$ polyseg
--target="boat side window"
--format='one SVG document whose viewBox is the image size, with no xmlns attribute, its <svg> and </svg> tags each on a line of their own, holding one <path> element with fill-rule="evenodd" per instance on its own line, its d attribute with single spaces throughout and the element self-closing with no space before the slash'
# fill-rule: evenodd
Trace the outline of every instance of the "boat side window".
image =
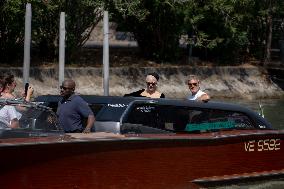
<svg viewBox="0 0 284 189">
<path fill-rule="evenodd" d="M 186 127 L 185 131 L 198 131 L 196 130 L 203 131 L 211 130 L 230 129 L 249 129 L 254 128 L 253 122 L 252 122 L 248 116 L 244 114 L 244 113 L 231 111 L 214 109 L 201 109 L 197 110 L 193 110 L 191 113 L 190 117 L 191 117 L 189 122 Z"/>
<path fill-rule="evenodd" d="M 186 125 L 188 121 L 188 116 L 189 114 L 187 109 L 183 108 L 179 108 L 175 106 L 165 105 L 153 105 L 145 104 L 143 105 L 139 104 L 134 107 L 129 114 L 127 118 L 125 123 L 137 124 L 143 125 L 143 129 L 141 125 L 138 130 L 139 125 L 137 127 L 129 125 L 125 126 L 123 130 L 132 131 L 135 129 L 135 132 L 144 133 L 172 133 L 178 130 L 184 131 Z M 131 129 L 128 128 L 133 128 Z"/>
<path fill-rule="evenodd" d="M 184 131 L 189 119 L 189 112 L 190 112 L 187 107 L 182 107 L 167 105 L 158 105 L 160 106 L 152 105 L 140 105 L 135 107 L 134 107 L 128 116 L 128 119 L 125 121 L 128 123 L 145 125 L 153 128 L 169 132 Z"/>
<path fill-rule="evenodd" d="M 189 119 L 189 109 L 186 107 L 173 106 L 167 105 L 162 105 L 164 106 L 159 106 L 158 115 L 159 120 L 158 123 L 159 128 L 162 129 L 175 132 L 178 131 L 184 131 Z"/>
<path fill-rule="evenodd" d="M 156 127 L 157 125 L 157 109 L 155 105 L 149 104 L 136 104 L 138 105 L 134 105 L 134 106 L 130 111 L 125 121 L 125 123 L 138 124 L 145 125 L 143 126 Z"/>
</svg>

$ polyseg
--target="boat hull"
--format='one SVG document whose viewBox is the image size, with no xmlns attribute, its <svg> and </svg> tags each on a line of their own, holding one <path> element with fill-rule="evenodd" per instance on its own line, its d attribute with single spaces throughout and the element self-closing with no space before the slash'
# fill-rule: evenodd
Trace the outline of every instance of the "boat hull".
<svg viewBox="0 0 284 189">
<path fill-rule="evenodd" d="M 123 188 L 197 188 L 205 184 L 212 184 L 216 181 L 229 181 L 238 178 L 242 179 L 245 175 L 250 176 L 260 176 L 264 173 L 269 176 L 276 172 L 281 174 L 284 167 L 284 151 L 283 146 L 284 134 L 271 133 L 260 133 L 243 135 L 223 133 L 203 135 L 161 136 L 127 136 L 119 138 L 114 137 L 86 139 L 71 138 L 67 139 L 58 138 L 42 141 L 28 142 L 19 144 L 2 142 L 0 148 L 1 159 L 0 166 L 0 178 L 1 188 L 23 189 L 28 188 Z"/>
</svg>

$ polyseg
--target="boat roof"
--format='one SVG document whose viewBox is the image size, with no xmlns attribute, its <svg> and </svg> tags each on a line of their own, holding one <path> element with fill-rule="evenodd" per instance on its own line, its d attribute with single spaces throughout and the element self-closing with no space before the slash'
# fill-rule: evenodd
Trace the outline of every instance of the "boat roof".
<svg viewBox="0 0 284 189">
<path fill-rule="evenodd" d="M 253 111 L 245 107 L 231 103 L 224 102 L 210 101 L 208 103 L 204 103 L 202 102 L 183 99 L 170 99 L 164 98 L 154 99 L 143 97 L 130 97 L 112 96 L 108 96 L 88 95 L 78 95 L 81 96 L 87 103 L 92 104 L 96 103 L 101 104 L 129 104 L 134 101 L 149 101 L 163 105 L 185 106 L 197 107 L 206 108 L 210 108 L 219 109 L 239 111 L 246 112 L 250 112 Z M 35 98 L 35 101 L 40 102 L 42 102 L 42 104 L 56 102 L 56 103 L 62 99 L 62 96 L 58 95 L 42 95 Z"/>
<path fill-rule="evenodd" d="M 86 95 L 79 95 L 90 105 L 95 104 L 99 104 L 106 105 L 102 109 L 96 116 L 96 120 L 101 121 L 106 121 L 110 120 L 115 121 L 119 121 L 122 115 L 126 109 L 130 104 L 137 103 L 146 103 L 160 105 L 177 106 L 183 106 L 195 108 L 212 109 L 224 110 L 231 111 L 243 112 L 247 114 L 255 119 L 259 122 L 263 123 L 269 127 L 272 128 L 271 124 L 254 111 L 246 107 L 235 104 L 224 102 L 210 101 L 206 103 L 202 102 L 189 100 L 185 99 L 176 99 L 160 98 L 156 99 L 144 97 L 132 97 L 110 96 Z M 62 96 L 58 95 L 44 95 L 38 96 L 35 100 L 41 103 L 46 106 L 53 107 L 53 109 L 57 108 L 58 101 L 62 100 Z"/>
</svg>

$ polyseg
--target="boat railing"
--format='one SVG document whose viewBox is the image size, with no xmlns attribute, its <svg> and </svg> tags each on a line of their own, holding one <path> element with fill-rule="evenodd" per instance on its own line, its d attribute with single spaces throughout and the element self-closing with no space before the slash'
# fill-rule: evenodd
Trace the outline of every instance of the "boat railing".
<svg viewBox="0 0 284 189">
<path fill-rule="evenodd" d="M 0 98 L 0 104 L 3 105 L 20 105 L 24 107 L 30 107 L 43 110 L 52 110 L 52 108 L 45 106 L 38 102 L 28 102 L 22 99 L 12 99 Z"/>
</svg>

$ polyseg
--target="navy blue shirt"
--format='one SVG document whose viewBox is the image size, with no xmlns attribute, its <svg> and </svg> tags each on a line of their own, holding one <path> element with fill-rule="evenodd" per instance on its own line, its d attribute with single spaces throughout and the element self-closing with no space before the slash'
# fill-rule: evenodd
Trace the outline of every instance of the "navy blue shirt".
<svg viewBox="0 0 284 189">
<path fill-rule="evenodd" d="M 59 101 L 58 104 L 57 114 L 59 119 L 59 125 L 63 128 L 65 132 L 73 132 L 71 131 L 79 130 L 83 131 L 82 118 L 86 118 L 90 115 L 94 115 L 92 111 L 88 105 L 80 96 L 73 94 L 66 100 L 62 99 L 62 101 Z"/>
</svg>

